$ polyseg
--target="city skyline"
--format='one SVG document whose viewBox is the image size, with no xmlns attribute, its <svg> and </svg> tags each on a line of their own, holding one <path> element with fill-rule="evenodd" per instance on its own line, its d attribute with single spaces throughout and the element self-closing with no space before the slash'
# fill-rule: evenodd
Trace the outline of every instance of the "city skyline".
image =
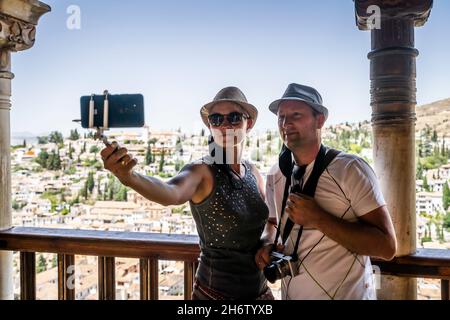
<svg viewBox="0 0 450 320">
<path fill-rule="evenodd" d="M 180 128 L 185 132 L 197 132 L 204 127 L 199 116 L 200 107 L 211 100 L 220 88 L 230 85 L 239 86 L 261 113 L 255 130 L 276 129 L 276 119 L 267 109 L 270 102 L 280 97 L 289 82 L 298 82 L 314 86 L 320 91 L 330 112 L 329 124 L 370 120 L 369 69 L 370 33 L 357 30 L 354 19 L 354 5 L 352 1 L 297 1 L 285 1 L 282 5 L 273 0 L 240 2 L 195 0 L 189 1 L 133 1 L 124 6 L 117 2 L 49 0 L 52 12 L 43 17 L 37 29 L 36 46 L 30 50 L 13 55 L 12 70 L 14 74 L 11 119 L 11 131 L 39 134 L 57 130 L 66 134 L 77 126 L 72 120 L 78 118 L 80 96 L 107 89 L 114 93 L 142 93 L 145 97 L 147 125 L 158 130 L 175 130 Z M 442 0 L 436 0 L 430 21 L 424 27 L 416 29 L 416 47 L 421 53 L 417 61 L 418 81 L 417 103 L 421 105 L 450 97 L 448 83 L 449 65 L 444 64 L 450 45 L 439 38 L 450 29 L 445 19 L 450 9 L 450 4 Z M 66 24 L 71 14 L 67 10 L 72 4 L 80 8 L 80 29 L 70 30 Z"/>
</svg>

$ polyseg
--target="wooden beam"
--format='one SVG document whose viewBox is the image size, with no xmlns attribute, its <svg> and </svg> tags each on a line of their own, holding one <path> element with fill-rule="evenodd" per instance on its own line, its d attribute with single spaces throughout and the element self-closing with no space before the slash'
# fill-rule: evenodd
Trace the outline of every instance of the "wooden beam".
<svg viewBox="0 0 450 320">
<path fill-rule="evenodd" d="M 103 257 L 99 256 L 98 259 L 98 286 L 99 300 L 115 300 L 115 257 Z"/>
<path fill-rule="evenodd" d="M 75 255 L 70 255 L 58 254 L 58 300 L 75 300 Z"/>
<path fill-rule="evenodd" d="M 193 285 L 195 280 L 196 264 L 192 262 L 184 262 L 184 300 L 190 300 L 192 299 L 192 295 Z"/>
<path fill-rule="evenodd" d="M 448 280 L 441 280 L 441 300 L 450 300 L 450 281 Z"/>
<path fill-rule="evenodd" d="M 450 279 L 450 250 L 428 249 L 418 249 L 417 252 L 411 255 L 395 258 L 391 261 L 385 261 L 374 258 L 371 258 L 372 264 L 378 266 L 383 274 L 400 276 L 403 277 L 416 277 L 429 278 Z"/>
<path fill-rule="evenodd" d="M 150 299 L 153 300 L 158 300 L 159 298 L 159 275 L 158 260 L 154 259 L 150 259 L 149 262 L 150 289 Z"/>
<path fill-rule="evenodd" d="M 20 252 L 20 292 L 21 300 L 36 300 L 36 261 L 35 252 Z"/>
<path fill-rule="evenodd" d="M 123 232 L 80 230 L 34 228 L 16 227 L 0 233 L 0 250 L 45 252 L 49 252 L 61 254 L 70 254 L 135 258 L 157 258 L 163 260 L 196 261 L 199 255 L 199 241 L 197 236 L 191 235 L 183 235 L 130 232 Z"/>
</svg>

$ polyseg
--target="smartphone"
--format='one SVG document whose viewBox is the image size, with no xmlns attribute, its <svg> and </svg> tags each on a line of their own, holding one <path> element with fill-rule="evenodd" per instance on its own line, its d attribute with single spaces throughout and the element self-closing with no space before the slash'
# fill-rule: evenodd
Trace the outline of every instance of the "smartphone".
<svg viewBox="0 0 450 320">
<path fill-rule="evenodd" d="M 83 128 L 104 128 L 106 123 L 108 128 L 132 128 L 143 127 L 145 124 L 144 113 L 144 98 L 142 94 L 108 94 L 107 99 L 108 108 L 104 108 L 105 104 L 105 95 L 98 94 L 100 95 L 86 96 L 82 96 L 80 99 L 81 123 Z M 92 99 L 94 103 L 90 103 Z M 105 117 L 107 121 L 105 122 Z"/>
</svg>

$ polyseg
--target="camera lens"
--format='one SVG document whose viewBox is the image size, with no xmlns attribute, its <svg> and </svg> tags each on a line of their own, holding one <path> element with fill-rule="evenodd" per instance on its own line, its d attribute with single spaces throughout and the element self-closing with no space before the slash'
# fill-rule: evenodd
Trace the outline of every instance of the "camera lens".
<svg viewBox="0 0 450 320">
<path fill-rule="evenodd" d="M 271 283 L 275 283 L 276 281 L 276 280 L 280 279 L 280 275 L 278 270 L 278 266 L 277 265 L 272 263 L 264 268 L 264 274 L 267 280 Z"/>
</svg>

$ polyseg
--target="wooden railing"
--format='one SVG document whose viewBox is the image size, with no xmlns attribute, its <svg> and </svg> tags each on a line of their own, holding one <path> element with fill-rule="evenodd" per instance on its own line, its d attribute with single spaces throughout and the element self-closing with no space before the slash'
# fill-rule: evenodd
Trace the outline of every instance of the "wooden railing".
<svg viewBox="0 0 450 320">
<path fill-rule="evenodd" d="M 384 275 L 393 275 L 402 277 L 419 278 L 424 278 L 441 279 L 441 300 L 450 300 L 449 294 L 450 288 L 449 280 L 450 280 L 450 249 L 418 249 L 416 253 L 408 256 L 398 257 L 390 261 L 383 261 L 372 258 L 372 264 L 378 266 Z"/>
<path fill-rule="evenodd" d="M 140 296 L 141 300 L 158 299 L 159 290 L 158 279 L 158 260 L 167 260 L 184 261 L 184 299 L 190 299 L 199 251 L 198 240 L 197 236 L 126 232 L 72 230 L 16 227 L 0 233 L 0 250 L 20 251 L 20 269 L 21 299 L 36 300 L 36 293 L 35 252 L 58 253 L 58 300 L 75 300 L 75 291 L 67 285 L 69 276 L 67 272 L 69 266 L 74 265 L 76 255 L 98 256 L 98 285 L 99 299 L 104 300 L 115 299 L 115 258 L 119 257 L 140 259 Z M 372 259 L 374 265 L 378 266 L 383 274 L 409 277 L 441 279 L 441 298 L 449 301 L 450 259 L 450 250 L 424 249 L 419 249 L 416 254 L 395 259 L 389 262 Z"/>
<path fill-rule="evenodd" d="M 98 295 L 100 300 L 115 300 L 115 258 L 138 258 L 140 267 L 140 296 L 141 300 L 158 299 L 159 288 L 158 283 L 158 260 L 165 260 L 184 261 L 184 299 L 189 299 L 191 295 L 196 267 L 199 254 L 198 237 L 186 235 L 175 235 L 129 232 L 96 231 L 16 227 L 0 233 L 0 250 L 20 251 L 20 295 L 23 300 L 36 300 L 36 263 L 35 252 L 41 252 L 54 253 L 58 254 L 58 300 L 75 300 L 75 290 L 67 285 L 70 276 L 74 278 L 74 272 L 68 273 L 68 267 L 75 265 L 75 255 L 98 256 Z"/>
</svg>

